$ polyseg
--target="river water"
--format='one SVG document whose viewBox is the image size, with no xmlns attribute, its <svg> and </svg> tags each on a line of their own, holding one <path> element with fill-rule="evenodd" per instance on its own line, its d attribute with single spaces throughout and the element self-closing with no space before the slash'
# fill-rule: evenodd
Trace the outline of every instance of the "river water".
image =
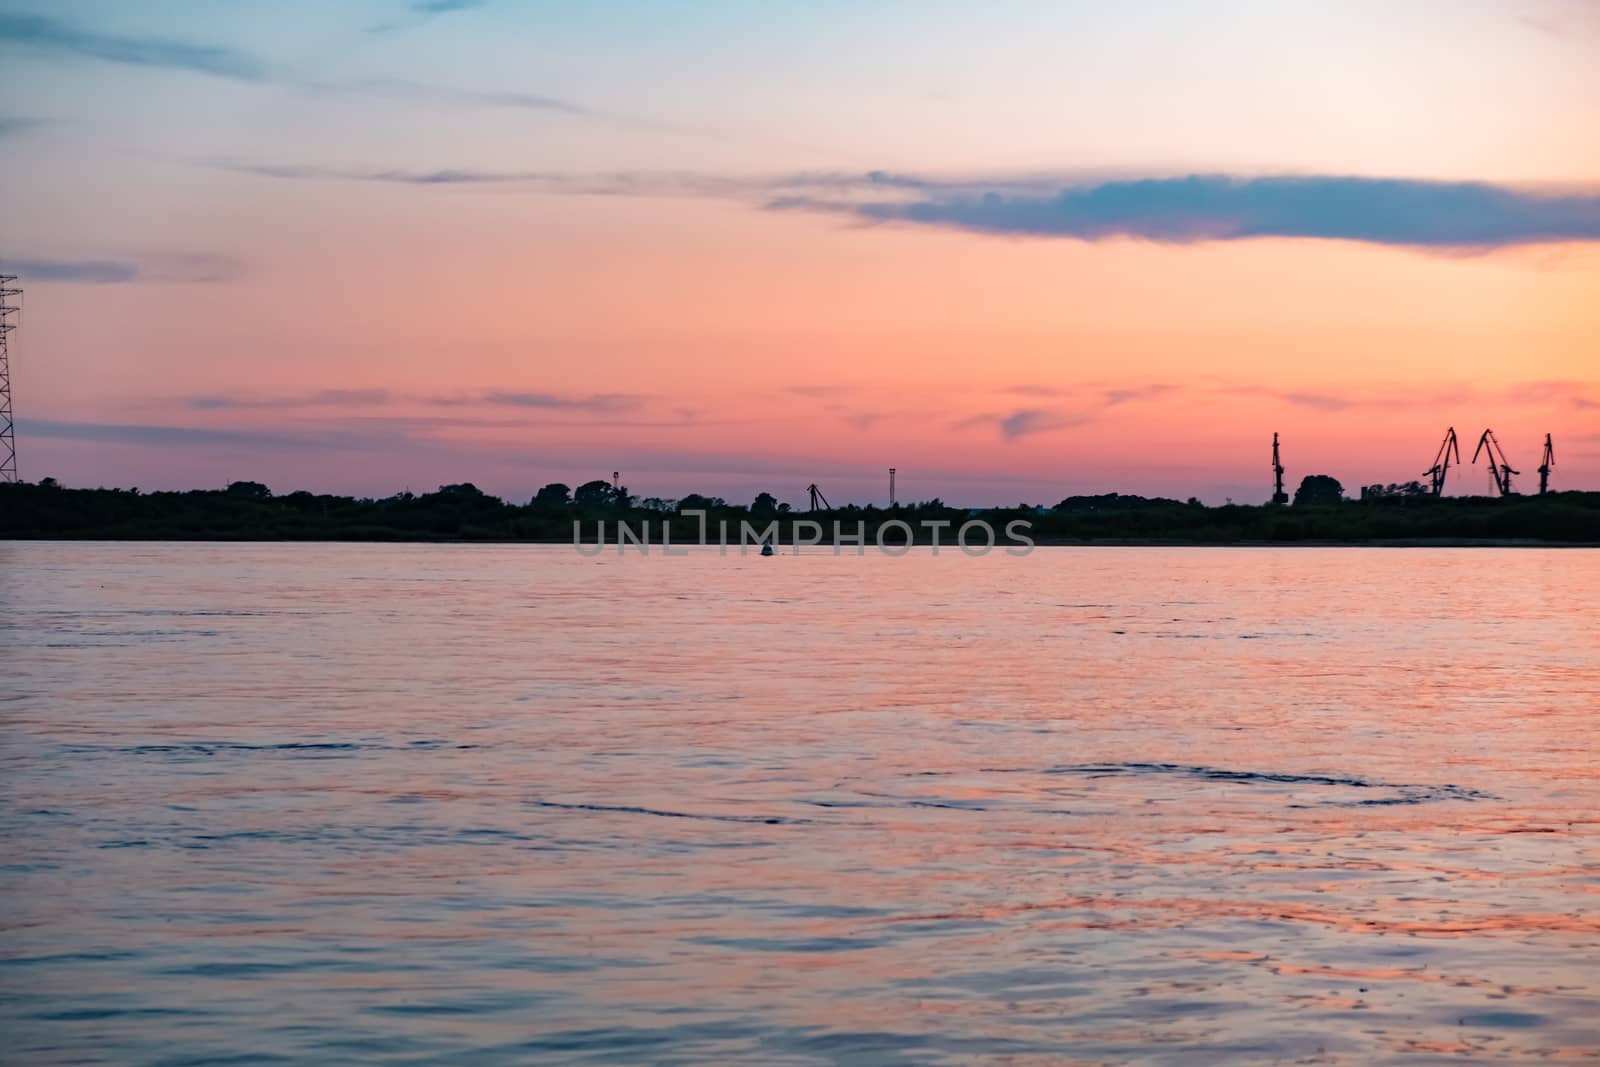
<svg viewBox="0 0 1600 1067">
<path fill-rule="evenodd" d="M 0 543 L 0 1059 L 13 1064 L 679 1064 L 1502 1063 L 1580 1060 L 1600 1053 L 1600 552 L 1582 550 L 1040 548 L 1028 556 L 876 555 L 580 557 L 571 547 Z"/>
</svg>

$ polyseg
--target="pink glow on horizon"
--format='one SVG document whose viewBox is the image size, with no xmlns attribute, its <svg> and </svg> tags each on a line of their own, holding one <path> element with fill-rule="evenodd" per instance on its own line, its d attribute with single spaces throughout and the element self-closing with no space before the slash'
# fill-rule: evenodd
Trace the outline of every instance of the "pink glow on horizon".
<svg viewBox="0 0 1600 1067">
<path fill-rule="evenodd" d="M 27 312 L 13 349 L 22 471 L 76 485 L 210 487 L 234 479 L 374 496 L 466 479 L 516 500 L 551 480 L 573 484 L 618 470 L 641 496 L 775 494 L 795 502 L 817 480 L 839 501 L 882 499 L 882 470 L 899 467 L 904 496 L 983 505 L 1106 491 L 1264 500 L 1272 432 L 1282 433 L 1291 477 L 1330 472 L 1348 488 L 1419 477 L 1448 424 L 1468 443 L 1492 425 L 1529 482 L 1545 432 L 1557 440 L 1557 488 L 1600 488 L 1600 245 L 1580 240 L 1447 253 L 1376 243 L 1279 237 L 1191 244 L 990 236 L 953 229 L 858 225 L 828 214 L 775 210 L 738 182 L 783 173 L 1268 173 L 1434 178 L 1592 191 L 1600 166 L 1589 70 L 1600 35 L 1578 8 L 1555 4 L 1527 25 L 1476 10 L 1442 28 L 1414 13 L 1312 13 L 1244 3 L 1216 24 L 1198 5 L 1173 5 L 1154 23 L 1092 8 L 1015 13 L 1015 24 L 946 13 L 905 38 L 897 14 L 864 4 L 834 26 L 729 8 L 716 16 L 784 43 L 756 61 L 693 27 L 641 23 L 598 50 L 586 18 L 510 11 L 466 13 L 368 42 L 325 82 L 392 87 L 369 95 L 120 65 L 24 55 L 15 67 L 39 76 L 18 99 L 56 124 L 18 135 L 17 196 L 28 205 L 0 253 L 60 261 L 136 261 L 142 279 L 119 285 L 24 279 Z M 253 42 L 264 56 L 298 57 L 352 29 L 338 12 L 310 8 L 247 33 L 217 12 L 191 26 L 103 27 L 103 32 Z M 348 175 L 453 172 L 647 176 L 638 194 L 575 195 L 527 182 L 396 183 Z M 416 84 L 515 89 L 583 103 L 570 114 L 400 94 L 385 77 Z M 739 95 L 680 78 L 641 95 L 675 114 L 635 114 L 625 71 L 685 71 L 692 57 Z M 111 134 L 171 114 L 141 153 Z M 1069 65 L 1047 60 L 1044 40 L 1086 42 Z M 527 85 L 529 48 L 558 85 Z M 1483 491 L 1485 478 L 1469 466 L 1452 491 Z M 1508 73 L 1491 92 L 1480 75 L 1489 62 Z M 1197 81 L 1195 41 L 1216 49 Z M 238 161 L 310 176 L 229 170 Z M 797 85 L 823 54 L 830 74 Z M 1365 55 L 1360 77 L 1339 57 Z"/>
</svg>

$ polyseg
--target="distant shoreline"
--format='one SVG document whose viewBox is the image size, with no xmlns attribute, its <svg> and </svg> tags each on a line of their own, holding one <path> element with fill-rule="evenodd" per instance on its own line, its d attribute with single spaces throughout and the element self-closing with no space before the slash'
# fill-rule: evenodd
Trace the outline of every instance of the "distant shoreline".
<svg viewBox="0 0 1600 1067">
<path fill-rule="evenodd" d="M 1361 540 L 1312 540 L 1306 539 L 1287 541 L 1255 540 L 1240 540 L 1229 542 L 1212 542 L 1195 540 L 1119 539 L 1102 539 L 1090 541 L 1037 538 L 1038 547 L 1305 547 L 1443 548 L 1600 548 L 1600 541 L 1567 541 L 1531 538 L 1377 538 Z"/>
<path fill-rule="evenodd" d="M 1409 549 L 1443 548 L 1532 549 L 1600 549 L 1600 541 L 1568 541 L 1522 538 L 1414 538 L 1351 540 L 1247 540 L 1225 541 L 1111 538 L 1089 539 L 1034 538 L 1033 548 L 1362 548 Z M 0 533 L 0 544 L 64 544 L 68 543 L 241 545 L 248 544 L 369 545 L 535 546 L 576 548 L 571 539 L 470 539 L 438 537 L 392 538 L 328 538 L 187 536 L 116 537 L 92 535 L 17 536 Z M 839 548 L 838 555 L 854 555 L 859 547 L 866 554 L 881 554 L 874 543 L 861 546 L 853 542 L 820 541 L 801 545 L 810 553 Z M 608 541 L 598 554 L 592 541 L 583 544 L 590 558 L 640 557 L 639 547 L 629 544 L 620 553 L 617 544 Z M 725 547 L 715 542 L 705 543 L 673 543 L 673 556 L 680 550 L 711 551 Z M 962 554 L 956 544 L 940 543 L 940 554 Z M 793 541 L 776 542 L 780 555 L 792 555 Z M 742 555 L 758 556 L 759 544 L 745 543 Z M 646 556 L 663 556 L 663 545 L 650 544 Z M 726 555 L 741 555 L 739 543 L 726 544 Z M 929 541 L 916 541 L 911 547 L 919 550 L 933 548 Z M 987 554 L 1004 555 L 1005 545 L 997 545 Z"/>
<path fill-rule="evenodd" d="M 1094 547 L 1600 547 L 1600 491 L 1500 497 L 1436 497 L 1409 493 L 1357 500 L 1337 497 L 1306 504 L 1221 505 L 1110 493 L 1068 497 L 1053 506 L 1031 505 L 977 509 L 952 507 L 936 500 L 887 508 L 850 506 L 794 511 L 764 492 L 748 507 L 694 494 L 679 501 L 637 498 L 598 482 L 548 501 L 544 490 L 527 504 L 510 503 L 462 483 L 433 492 L 369 499 L 297 492 L 278 496 L 259 483 L 241 482 L 219 490 L 141 493 L 137 490 L 71 489 L 48 483 L 0 483 L 0 540 L 97 540 L 101 541 L 564 544 L 586 555 L 616 554 L 619 539 L 628 553 L 705 546 L 809 545 L 846 552 L 857 546 L 893 554 L 912 544 L 974 554 L 1023 550 L 1028 545 Z"/>
</svg>

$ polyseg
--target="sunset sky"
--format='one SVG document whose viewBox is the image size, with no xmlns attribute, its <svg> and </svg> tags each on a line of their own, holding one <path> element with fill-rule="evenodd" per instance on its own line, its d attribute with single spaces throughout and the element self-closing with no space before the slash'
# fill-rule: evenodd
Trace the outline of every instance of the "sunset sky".
<svg viewBox="0 0 1600 1067">
<path fill-rule="evenodd" d="M 0 144 L 6 156 L 0 263 L 27 291 L 12 354 L 20 473 L 74 484 L 196 489 L 237 480 L 376 496 L 463 480 L 521 502 L 543 483 L 611 476 L 645 497 L 707 492 L 745 502 L 760 489 L 799 505 L 814 480 L 834 503 L 885 501 L 888 466 L 899 468 L 900 497 L 977 505 L 1115 491 L 1258 503 L 1270 495 L 1270 437 L 1281 432 L 1289 482 L 1320 472 L 1357 486 L 1419 477 L 1451 424 L 1465 452 L 1491 426 L 1531 490 L 1545 432 L 1556 439 L 1555 488 L 1600 489 L 1600 4 L 1577 0 L 1370 2 L 891 3 L 523 3 L 463 0 L 129 4 L 0 0 Z M 1487 474 L 1469 465 L 1451 492 L 1487 492 Z"/>
</svg>

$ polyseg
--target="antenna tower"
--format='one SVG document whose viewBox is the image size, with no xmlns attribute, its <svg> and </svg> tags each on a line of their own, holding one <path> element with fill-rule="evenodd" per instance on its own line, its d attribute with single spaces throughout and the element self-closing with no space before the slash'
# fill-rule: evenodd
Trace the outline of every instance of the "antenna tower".
<svg viewBox="0 0 1600 1067">
<path fill-rule="evenodd" d="M 20 303 L 14 300 L 22 295 L 22 290 L 16 286 L 17 276 L 0 274 L 0 482 L 18 482 L 8 345 L 9 334 L 17 325 L 12 316 L 20 313 Z"/>
</svg>

